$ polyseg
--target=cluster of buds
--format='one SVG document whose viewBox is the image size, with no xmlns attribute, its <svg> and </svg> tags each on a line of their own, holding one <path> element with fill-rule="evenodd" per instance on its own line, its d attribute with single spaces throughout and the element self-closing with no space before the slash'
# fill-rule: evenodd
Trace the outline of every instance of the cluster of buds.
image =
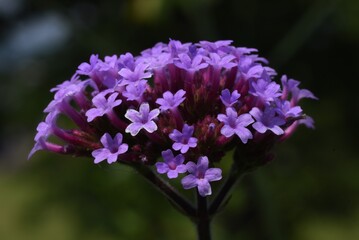
<svg viewBox="0 0 359 240">
<path fill-rule="evenodd" d="M 281 76 L 281 85 L 274 81 L 276 74 L 275 70 L 267 66 L 267 61 L 256 54 L 256 49 L 231 46 L 232 41 L 219 41 L 215 42 L 201 41 L 195 44 L 171 40 L 167 44 L 159 43 L 135 57 L 130 53 L 117 56 L 106 56 L 103 61 L 96 55 L 91 55 L 89 63 L 81 63 L 71 79 L 53 88 L 54 98 L 44 111 L 47 115 L 46 119 L 38 125 L 34 146 L 29 157 L 39 150 L 46 150 L 58 153 L 80 156 L 93 156 L 95 164 L 106 161 L 110 164 L 116 162 L 151 166 L 160 174 L 167 174 L 169 180 L 183 175 L 181 182 L 184 189 L 196 188 L 202 197 L 212 194 L 210 182 L 222 179 L 222 170 L 215 166 L 229 150 L 240 149 L 244 154 L 254 152 L 266 161 L 270 158 L 266 155 L 274 144 L 285 139 L 293 133 L 300 123 L 313 128 L 313 120 L 304 114 L 302 109 L 298 104 L 301 98 L 317 98 L 307 89 L 300 89 L 298 81 Z M 61 127 L 60 118 L 69 119 L 75 127 Z"/>
</svg>

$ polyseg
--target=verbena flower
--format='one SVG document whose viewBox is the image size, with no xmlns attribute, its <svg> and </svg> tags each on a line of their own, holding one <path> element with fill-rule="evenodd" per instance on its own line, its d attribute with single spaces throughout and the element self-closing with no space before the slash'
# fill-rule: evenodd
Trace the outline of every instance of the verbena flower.
<svg viewBox="0 0 359 240">
<path fill-rule="evenodd" d="M 96 117 L 100 117 L 112 111 L 113 108 L 120 105 L 123 102 L 120 99 L 116 100 L 118 93 L 113 93 L 107 98 L 104 96 L 108 93 L 105 92 L 104 93 L 100 93 L 95 96 L 92 100 L 92 102 L 94 106 L 95 107 L 90 109 L 86 112 L 87 120 L 88 122 L 92 122 Z"/>
<path fill-rule="evenodd" d="M 185 160 L 184 156 L 181 154 L 179 154 L 175 157 L 170 149 L 167 150 L 162 152 L 162 157 L 164 160 L 164 162 L 157 162 L 155 165 L 157 169 L 157 172 L 161 174 L 167 173 L 168 178 L 172 179 L 173 178 L 177 178 L 179 173 L 184 173 L 188 170 L 187 169 L 185 164 L 183 164 Z"/>
<path fill-rule="evenodd" d="M 209 182 L 221 180 L 222 176 L 222 170 L 219 168 L 209 168 L 209 162 L 207 156 L 201 156 L 198 160 L 197 164 L 191 161 L 186 164 L 187 170 L 190 174 L 183 178 L 181 182 L 184 188 L 184 189 L 188 189 L 192 188 L 197 187 L 199 194 L 203 197 L 213 194 L 212 193 L 211 187 Z"/>
<path fill-rule="evenodd" d="M 222 102 L 226 107 L 230 107 L 236 103 L 237 103 L 240 96 L 240 95 L 237 90 L 234 90 L 231 94 L 230 91 L 228 89 L 224 89 L 221 93 L 220 98 Z"/>
<path fill-rule="evenodd" d="M 94 163 L 98 163 L 106 159 L 109 164 L 116 162 L 119 156 L 120 155 L 124 153 L 128 150 L 128 145 L 122 142 L 123 137 L 121 133 L 117 133 L 115 137 L 113 138 L 107 133 L 105 133 L 101 138 L 100 140 L 103 146 L 103 148 L 97 149 L 92 152 L 92 156 L 95 158 Z"/>
<path fill-rule="evenodd" d="M 228 138 L 235 134 L 239 137 L 244 144 L 247 143 L 248 140 L 253 138 L 253 136 L 250 130 L 246 128 L 249 125 L 254 122 L 254 121 L 250 114 L 242 114 L 238 116 L 236 111 L 231 108 L 227 108 L 226 111 L 226 115 L 220 113 L 217 117 L 219 121 L 224 123 L 224 125 L 221 129 L 221 134 Z"/>
<path fill-rule="evenodd" d="M 185 173 L 182 182 L 184 189 L 197 187 L 201 196 L 211 195 L 210 181 L 221 180 L 221 161 L 226 152 L 236 149 L 245 157 L 250 153 L 266 159 L 266 154 L 271 150 L 273 145 L 291 136 L 300 124 L 313 128 L 314 120 L 305 114 L 299 103 L 302 98 L 318 99 L 308 90 L 299 88 L 300 82 L 283 75 L 278 84 L 276 80 L 276 71 L 268 66 L 268 61 L 257 55 L 257 49 L 233 46 L 231 40 L 211 42 L 203 41 L 193 44 L 170 39 L 169 43 L 159 43 L 136 56 L 130 53 L 108 56 L 102 59 L 97 55 L 91 55 L 89 62 L 80 63 L 76 72 L 70 79 L 52 89 L 55 97 L 46 108 L 47 118 L 38 125 L 34 148 L 31 151 L 29 157 L 39 150 L 45 150 L 65 154 L 94 157 L 95 163 L 106 162 L 111 163 L 115 162 L 152 167 L 160 174 L 167 173 L 168 178 L 176 178 L 181 173 Z M 65 117 L 71 120 L 76 127 L 65 129 L 58 124 L 59 117 Z M 256 161 L 248 165 L 257 165 Z M 198 159 L 197 165 L 192 161 Z"/>
<path fill-rule="evenodd" d="M 185 123 L 181 132 L 176 129 L 174 129 L 172 133 L 169 134 L 169 138 L 176 142 L 172 145 L 172 149 L 179 151 L 184 154 L 185 153 L 190 149 L 188 148 L 195 148 L 197 145 L 197 138 L 192 137 L 194 131 L 194 127 L 186 124 Z"/>
<path fill-rule="evenodd" d="M 139 111 L 132 109 L 127 110 L 125 117 L 131 121 L 132 123 L 125 129 L 126 133 L 130 133 L 132 136 L 136 136 L 141 129 L 145 129 L 147 132 L 151 133 L 157 130 L 157 126 L 155 122 L 153 120 L 159 115 L 160 111 L 156 109 L 150 111 L 150 108 L 148 103 L 142 103 L 140 107 Z"/>
</svg>

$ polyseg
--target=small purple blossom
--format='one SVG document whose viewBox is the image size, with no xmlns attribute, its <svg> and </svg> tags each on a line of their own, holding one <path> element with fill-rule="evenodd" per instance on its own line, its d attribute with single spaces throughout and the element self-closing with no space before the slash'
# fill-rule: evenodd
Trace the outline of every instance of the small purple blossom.
<svg viewBox="0 0 359 240">
<path fill-rule="evenodd" d="M 235 134 L 239 137 L 244 144 L 247 143 L 248 140 L 253 138 L 251 131 L 249 131 L 246 127 L 252 123 L 254 122 L 254 121 L 250 114 L 241 114 L 239 117 L 236 111 L 235 111 L 231 108 L 226 108 L 226 115 L 222 114 L 219 114 L 217 118 L 219 121 L 224 123 L 224 125 L 221 130 L 221 134 L 228 138 Z"/>
<path fill-rule="evenodd" d="M 128 145 L 122 142 L 123 137 L 121 133 L 117 133 L 115 137 L 113 138 L 107 133 L 105 133 L 101 138 L 100 140 L 104 148 L 97 149 L 92 152 L 92 156 L 95 158 L 94 163 L 98 163 L 106 159 L 109 164 L 116 162 L 118 158 L 118 156 L 124 153 L 128 150 Z"/>
<path fill-rule="evenodd" d="M 165 91 L 167 92 L 163 93 L 163 98 L 158 98 L 156 101 L 156 103 L 160 105 L 160 107 L 161 111 L 165 111 L 171 109 L 173 109 L 179 106 L 185 99 L 184 95 L 187 93 L 184 90 L 180 89 L 174 94 L 173 94 L 169 91 Z"/>
<path fill-rule="evenodd" d="M 169 149 L 165 151 L 162 151 L 162 156 L 164 160 L 164 162 L 157 162 L 155 165 L 157 169 L 157 172 L 161 174 L 167 173 L 168 178 L 173 179 L 173 178 L 177 178 L 179 173 L 184 173 L 188 170 L 187 169 L 185 164 L 183 164 L 184 160 L 185 160 L 183 155 L 181 154 L 180 154 L 175 157 L 170 149 Z"/>
<path fill-rule="evenodd" d="M 230 69 L 238 65 L 238 64 L 232 61 L 237 58 L 233 55 L 226 55 L 222 57 L 219 54 L 215 53 L 211 53 L 208 55 L 210 56 L 205 58 L 206 62 L 210 65 L 211 65 L 215 68 L 222 69 L 220 68 Z"/>
<path fill-rule="evenodd" d="M 109 92 L 102 92 L 98 94 L 93 98 L 92 102 L 95 107 L 90 109 L 86 112 L 87 120 L 89 122 L 93 121 L 96 117 L 99 117 L 104 115 L 112 111 L 113 108 L 121 104 L 123 102 L 120 99 L 116 100 L 118 93 L 113 93 L 106 99 L 105 95 Z"/>
<path fill-rule="evenodd" d="M 255 106 L 250 112 L 250 113 L 256 120 L 256 122 L 252 125 L 254 129 L 255 129 L 260 133 L 264 133 L 268 130 L 272 131 L 273 133 L 277 135 L 281 135 L 284 133 L 283 129 L 278 126 L 280 126 L 285 124 L 285 120 L 281 117 L 275 116 L 275 111 L 276 110 L 271 107 L 267 106 L 263 112 Z"/>
<path fill-rule="evenodd" d="M 179 68 L 186 70 L 190 72 L 194 72 L 207 67 L 208 65 L 208 63 L 204 63 L 203 60 L 203 56 L 201 55 L 197 55 L 192 59 L 186 54 L 179 54 L 179 60 L 175 61 L 174 64 Z"/>
<path fill-rule="evenodd" d="M 176 142 L 172 144 L 172 148 L 177 151 L 181 150 L 181 153 L 185 153 L 190 149 L 188 148 L 193 148 L 197 146 L 197 138 L 193 137 L 192 136 L 194 131 L 194 127 L 186 124 L 185 123 L 181 132 L 176 129 L 173 130 L 173 132 L 169 134 L 170 139 L 171 139 Z"/>
<path fill-rule="evenodd" d="M 52 135 L 52 127 L 54 124 L 58 116 L 58 112 L 56 111 L 54 112 L 50 112 L 47 116 L 44 122 L 42 122 L 38 125 L 37 129 L 37 133 L 34 139 L 35 141 L 39 141 L 39 139 L 43 137 L 46 139 L 51 133 Z"/>
<path fill-rule="evenodd" d="M 233 41 L 231 40 L 221 40 L 219 41 L 214 42 L 204 41 L 200 41 L 198 45 L 205 49 L 211 53 L 213 52 L 217 52 L 219 50 L 226 50 Z"/>
<path fill-rule="evenodd" d="M 270 82 L 262 79 L 258 79 L 258 81 L 252 81 L 250 93 L 254 96 L 256 96 L 263 100 L 265 102 L 269 102 L 274 101 L 274 99 L 280 96 L 281 96 L 280 89 L 280 85 L 275 83 L 276 82 Z"/>
<path fill-rule="evenodd" d="M 292 100 L 291 101 L 296 105 L 299 101 L 300 99 L 304 98 L 308 98 L 316 100 L 318 100 L 318 98 L 314 96 L 314 94 L 310 91 L 306 89 L 301 89 L 299 88 L 300 82 L 293 79 L 288 79 L 286 75 L 283 75 L 281 79 L 281 81 L 283 88 L 283 93 L 282 98 L 287 98 L 290 92 L 292 96 Z"/>
<path fill-rule="evenodd" d="M 123 68 L 117 73 L 124 78 L 122 80 L 120 83 L 120 85 L 126 85 L 130 83 L 135 82 L 149 78 L 152 76 L 152 73 L 148 71 L 147 70 L 149 66 L 150 65 L 142 63 L 137 65 L 136 66 L 134 70 L 132 70 L 127 68 Z"/>
<path fill-rule="evenodd" d="M 301 116 L 303 111 L 301 107 L 299 106 L 292 106 L 290 102 L 286 100 L 282 100 L 278 99 L 274 102 L 276 102 L 276 112 L 281 116 L 286 119 L 289 118 L 296 118 Z"/>
<path fill-rule="evenodd" d="M 96 70 L 99 59 L 97 54 L 92 54 L 90 58 L 90 62 L 88 63 L 85 62 L 80 64 L 78 67 L 77 73 L 82 75 L 86 75 L 89 76 Z"/>
<path fill-rule="evenodd" d="M 140 107 L 139 111 L 137 111 L 133 109 L 128 109 L 125 115 L 125 117 L 131 121 L 133 122 L 127 127 L 125 131 L 126 133 L 130 133 L 132 136 L 136 136 L 141 129 L 145 129 L 147 132 L 151 133 L 157 130 L 157 128 L 158 128 L 156 124 L 153 120 L 154 119 L 159 115 L 160 111 L 159 109 L 154 109 L 150 111 L 150 108 L 148 103 L 142 103 Z"/>
<path fill-rule="evenodd" d="M 208 168 L 209 164 L 208 158 L 205 156 L 199 157 L 197 164 L 193 162 L 189 162 L 186 164 L 187 170 L 190 174 L 183 178 L 181 182 L 184 188 L 185 189 L 189 189 L 197 187 L 199 194 L 203 197 L 207 196 L 212 194 L 212 190 L 209 182 L 216 181 L 222 179 L 222 170 L 219 168 Z"/>
<path fill-rule="evenodd" d="M 146 80 L 140 80 L 140 81 L 132 83 L 127 85 L 125 91 L 122 92 L 122 95 L 127 98 L 128 101 L 134 101 L 141 102 L 143 93 L 145 92 L 148 85 Z"/>
<path fill-rule="evenodd" d="M 221 93 L 221 94 L 220 98 L 223 104 L 227 107 L 231 107 L 236 103 L 237 103 L 240 96 L 242 96 L 237 92 L 239 91 L 235 90 L 231 93 L 230 92 L 228 89 L 224 89 Z"/>
</svg>

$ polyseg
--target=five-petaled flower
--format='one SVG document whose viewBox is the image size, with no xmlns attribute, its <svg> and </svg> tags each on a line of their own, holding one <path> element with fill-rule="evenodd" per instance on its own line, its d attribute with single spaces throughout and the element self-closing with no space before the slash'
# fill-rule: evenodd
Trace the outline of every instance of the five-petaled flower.
<svg viewBox="0 0 359 240">
<path fill-rule="evenodd" d="M 164 162 L 157 162 L 155 165 L 157 169 L 157 172 L 161 174 L 167 173 L 168 178 L 173 179 L 173 178 L 177 178 L 179 173 L 185 173 L 187 170 L 186 165 L 182 163 L 184 163 L 184 157 L 181 153 L 175 157 L 170 149 L 167 150 L 162 152 L 162 156 L 164 160 Z"/>
<path fill-rule="evenodd" d="M 212 191 L 211 187 L 209 182 L 221 180 L 222 176 L 222 170 L 219 168 L 208 168 L 209 164 L 208 158 L 205 156 L 200 156 L 196 165 L 194 162 L 189 162 L 186 164 L 187 170 L 190 174 L 183 178 L 181 182 L 184 188 L 184 189 L 188 189 L 192 188 L 197 187 L 199 194 L 203 197 L 211 195 Z"/>
<path fill-rule="evenodd" d="M 160 112 L 159 109 L 154 109 L 150 111 L 150 108 L 148 103 L 142 103 L 140 107 L 139 111 L 137 111 L 133 109 L 128 109 L 125 115 L 125 117 L 131 121 L 132 123 L 128 125 L 128 126 L 125 131 L 126 133 L 130 133 L 132 136 L 136 136 L 141 129 L 145 129 L 147 132 L 151 133 L 157 130 L 157 128 L 158 128 L 156 124 L 153 120 L 158 116 Z"/>
<path fill-rule="evenodd" d="M 116 100 L 118 93 L 113 93 L 106 99 L 105 94 L 106 96 L 107 92 L 103 92 L 98 94 L 93 98 L 92 102 L 95 107 L 88 110 L 86 113 L 87 118 L 88 122 L 94 121 L 93 120 L 97 117 L 99 117 L 104 115 L 112 111 L 113 108 L 121 104 L 123 102 L 120 99 Z"/>
<path fill-rule="evenodd" d="M 263 113 L 259 108 L 255 107 L 250 111 L 250 113 L 256 120 L 256 122 L 252 125 L 254 129 L 261 133 L 265 133 L 268 130 L 272 131 L 275 135 L 280 135 L 284 133 L 283 129 L 278 126 L 280 126 L 285 124 L 285 120 L 279 116 L 275 116 L 276 112 L 275 111 L 272 107 L 266 107 Z"/>
<path fill-rule="evenodd" d="M 169 134 L 169 138 L 176 142 L 172 145 L 172 149 L 179 151 L 180 149 L 181 153 L 186 153 L 189 149 L 190 148 L 195 148 L 197 145 L 197 138 L 193 137 L 192 136 L 194 131 L 194 127 L 186 124 L 185 123 L 181 132 L 176 129 L 173 130 L 173 132 Z"/>
<path fill-rule="evenodd" d="M 105 133 L 101 138 L 101 142 L 103 146 L 103 148 L 97 149 L 92 152 L 92 156 L 96 159 L 94 159 L 94 163 L 98 163 L 106 159 L 109 164 L 116 162 L 118 158 L 118 156 L 124 153 L 128 150 L 128 145 L 122 142 L 123 137 L 121 133 L 117 133 L 115 137 L 113 138 L 107 133 Z"/>
<path fill-rule="evenodd" d="M 224 136 L 228 138 L 235 134 L 240 138 L 243 143 L 247 143 L 248 140 L 253 138 L 251 131 L 246 128 L 249 125 L 254 122 L 254 121 L 250 114 L 241 114 L 239 117 L 236 111 L 229 107 L 230 108 L 226 108 L 226 115 L 222 114 L 219 114 L 217 118 L 220 121 L 224 123 L 224 125 L 221 130 L 221 132 Z"/>
</svg>

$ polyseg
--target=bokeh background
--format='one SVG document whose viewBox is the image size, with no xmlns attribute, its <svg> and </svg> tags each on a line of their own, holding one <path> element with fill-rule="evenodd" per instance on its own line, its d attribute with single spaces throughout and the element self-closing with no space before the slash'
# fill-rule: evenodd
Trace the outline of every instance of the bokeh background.
<svg viewBox="0 0 359 240">
<path fill-rule="evenodd" d="M 207 0 L 146 0 L 110 1 L 61 0 L 56 1 L 34 0 L 0 0 L 0 231 L 0 240 L 33 240 L 122 239 L 126 240 L 149 239 L 195 239 L 195 232 L 191 223 L 173 209 L 171 205 L 139 176 L 124 166 L 101 167 L 94 165 L 90 159 L 71 158 L 44 152 L 38 153 L 30 160 L 26 160 L 33 143 L 36 126 L 44 117 L 42 111 L 51 99 L 50 88 L 70 78 L 80 63 L 88 60 L 90 54 L 97 53 L 101 56 L 131 52 L 136 54 L 160 41 L 165 42 L 170 38 L 186 41 L 233 39 L 235 46 L 256 47 L 278 72 L 302 81 L 302 87 L 312 90 L 320 100 L 303 102 L 305 111 L 315 119 L 317 127 L 314 131 L 301 127 L 292 138 L 277 147 L 275 161 L 244 178 L 236 188 L 227 207 L 213 222 L 213 239 L 272 240 L 326 240 L 359 239 L 359 115 L 358 85 L 359 79 L 359 0 L 279 0 L 275 1 Z"/>
</svg>

